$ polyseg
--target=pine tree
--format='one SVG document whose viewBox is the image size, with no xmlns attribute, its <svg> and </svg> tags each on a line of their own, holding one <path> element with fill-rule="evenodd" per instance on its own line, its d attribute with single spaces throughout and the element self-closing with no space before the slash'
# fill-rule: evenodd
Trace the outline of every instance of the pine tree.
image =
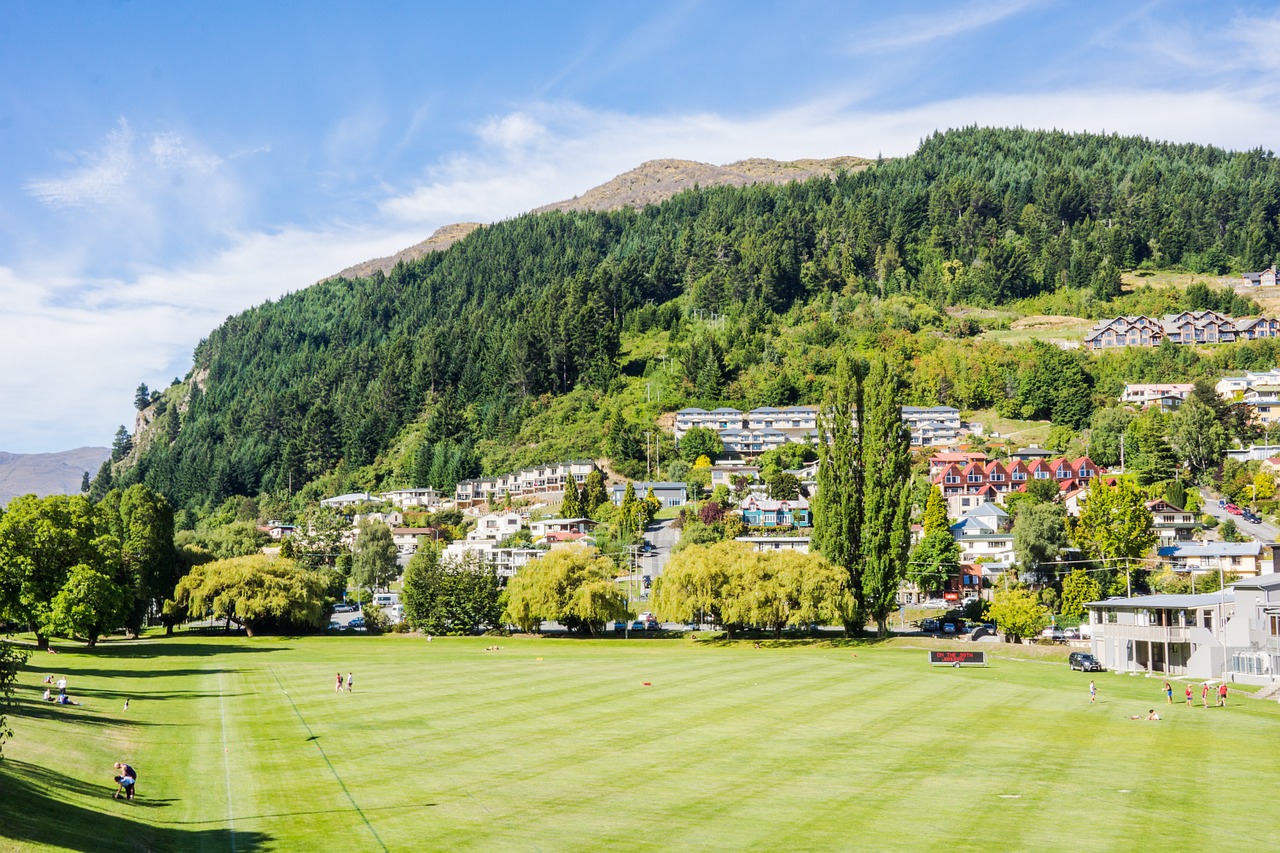
<svg viewBox="0 0 1280 853">
<path fill-rule="evenodd" d="M 593 469 L 586 478 L 580 499 L 585 516 L 590 516 L 599 506 L 608 501 L 608 497 L 605 487 L 603 473 L 598 469 Z"/>
<path fill-rule="evenodd" d="M 851 595 L 850 609 L 845 618 L 846 630 L 860 630 L 866 619 L 863 604 L 861 542 L 863 515 L 863 471 L 856 423 L 862 403 L 862 385 L 857 372 L 847 357 L 842 357 L 837 367 L 835 383 L 824 407 L 819 423 L 817 490 L 813 503 L 814 517 L 813 541 L 817 549 L 828 561 L 846 571 Z"/>
<path fill-rule="evenodd" d="M 87 493 L 91 486 L 91 479 L 88 471 L 87 470 L 83 472 L 80 489 L 81 493 Z"/>
<path fill-rule="evenodd" d="M 863 563 L 862 583 L 864 604 L 868 617 L 875 620 L 882 636 L 888 634 L 888 618 L 895 606 L 898 589 L 905 576 L 909 546 L 911 473 L 910 434 L 901 419 L 901 381 L 895 366 L 881 355 L 872 358 L 864 386 L 860 425 L 861 462 L 864 470 L 862 547 Z"/>
<path fill-rule="evenodd" d="M 566 479 L 566 485 L 560 511 L 561 518 L 578 518 L 584 515 L 576 482 L 571 474 Z"/>
<path fill-rule="evenodd" d="M 922 521 L 923 532 L 925 536 L 936 532 L 943 531 L 949 532 L 950 527 L 946 503 L 939 487 L 935 484 L 931 486 L 927 499 Z"/>
</svg>

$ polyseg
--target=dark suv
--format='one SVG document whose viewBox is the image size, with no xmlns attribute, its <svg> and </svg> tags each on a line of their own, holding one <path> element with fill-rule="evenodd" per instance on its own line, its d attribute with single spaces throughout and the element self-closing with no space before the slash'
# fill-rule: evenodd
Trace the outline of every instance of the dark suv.
<svg viewBox="0 0 1280 853">
<path fill-rule="evenodd" d="M 1080 652 L 1074 652 L 1069 655 L 1069 665 L 1072 670 L 1079 670 L 1083 672 L 1100 672 L 1105 670 L 1100 663 L 1092 654 Z"/>
</svg>

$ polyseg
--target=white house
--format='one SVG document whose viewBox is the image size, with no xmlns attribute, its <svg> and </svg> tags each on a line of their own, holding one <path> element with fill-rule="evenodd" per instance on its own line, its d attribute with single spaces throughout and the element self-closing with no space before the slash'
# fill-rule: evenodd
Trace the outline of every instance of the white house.
<svg viewBox="0 0 1280 853">
<path fill-rule="evenodd" d="M 523 519 L 518 513 L 510 512 L 508 513 L 490 514 L 479 517 L 476 527 L 467 534 L 466 541 L 473 542 L 491 541 L 496 542 L 501 541 L 510 535 L 519 531 L 523 526 Z"/>
<path fill-rule="evenodd" d="M 687 501 L 687 487 L 685 483 L 636 481 L 633 485 L 636 497 L 643 500 L 651 488 L 663 507 L 675 507 L 684 506 Z M 626 487 L 625 483 L 611 485 L 609 492 L 610 499 L 615 506 L 620 506 L 625 495 Z"/>
<path fill-rule="evenodd" d="M 788 550 L 795 550 L 804 553 L 808 553 L 810 549 L 810 536 L 765 536 L 744 536 L 736 537 L 735 541 L 748 543 L 757 551 L 764 552 Z"/>
<path fill-rule="evenodd" d="M 1256 541 L 1240 542 L 1210 541 L 1206 542 L 1174 542 L 1159 548 L 1156 554 L 1175 572 L 1213 573 L 1228 572 L 1243 576 L 1255 576 L 1272 571 L 1273 567 L 1261 543 Z"/>
<path fill-rule="evenodd" d="M 418 507 L 431 508 L 440 504 L 441 498 L 438 492 L 430 487 L 422 488 L 402 489 L 385 492 L 380 495 L 381 499 L 388 501 L 401 508 Z"/>
<path fill-rule="evenodd" d="M 1234 600 L 1234 614 L 1226 624 L 1225 633 L 1227 675 L 1234 681 L 1257 684 L 1270 683 L 1280 679 L 1280 575 L 1272 574 L 1239 581 L 1231 587 Z"/>
<path fill-rule="evenodd" d="M 375 501 L 375 498 L 370 493 L 364 492 L 359 493 L 350 493 L 320 500 L 320 504 L 325 507 L 339 509 Z"/>
</svg>

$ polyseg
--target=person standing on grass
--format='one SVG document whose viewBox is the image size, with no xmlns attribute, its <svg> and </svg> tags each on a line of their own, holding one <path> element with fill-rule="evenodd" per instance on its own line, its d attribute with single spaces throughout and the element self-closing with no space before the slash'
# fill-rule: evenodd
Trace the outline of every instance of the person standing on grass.
<svg viewBox="0 0 1280 853">
<path fill-rule="evenodd" d="M 66 691 L 67 682 L 65 676 L 61 676 L 57 681 L 56 686 L 58 687 L 59 695 L 65 695 Z"/>
<path fill-rule="evenodd" d="M 340 693 L 343 691 L 343 686 L 344 682 L 342 674 L 339 671 L 336 676 L 336 683 L 335 692 Z"/>
<path fill-rule="evenodd" d="M 1096 703 L 1096 686 L 1095 682 L 1091 679 L 1089 686 L 1090 703 L 1092 704 Z"/>
<path fill-rule="evenodd" d="M 1208 707 L 1208 700 L 1209 690 L 1207 682 L 1202 684 L 1202 691 L 1201 691 L 1203 706 L 1206 710 Z"/>
<path fill-rule="evenodd" d="M 1166 695 L 1168 704 L 1171 705 L 1173 704 L 1172 695 L 1173 690 L 1171 685 L 1167 680 L 1164 684 L 1164 691 Z"/>
<path fill-rule="evenodd" d="M 348 672 L 346 680 L 346 693 L 352 693 L 354 677 L 352 672 Z"/>
<path fill-rule="evenodd" d="M 1187 707 L 1191 707 L 1193 703 L 1193 694 L 1192 687 L 1188 684 L 1185 689 L 1185 699 Z"/>
<path fill-rule="evenodd" d="M 1220 684 L 1218 691 L 1218 707 L 1226 707 L 1228 688 L 1225 681 Z"/>
</svg>

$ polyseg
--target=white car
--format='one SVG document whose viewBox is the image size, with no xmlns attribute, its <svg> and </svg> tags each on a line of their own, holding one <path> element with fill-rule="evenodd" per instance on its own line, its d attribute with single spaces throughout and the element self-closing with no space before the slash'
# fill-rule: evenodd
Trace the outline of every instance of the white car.
<svg viewBox="0 0 1280 853">
<path fill-rule="evenodd" d="M 942 599 L 929 599 L 922 604 L 922 607 L 926 609 L 947 609 L 948 605 L 946 601 Z"/>
</svg>

